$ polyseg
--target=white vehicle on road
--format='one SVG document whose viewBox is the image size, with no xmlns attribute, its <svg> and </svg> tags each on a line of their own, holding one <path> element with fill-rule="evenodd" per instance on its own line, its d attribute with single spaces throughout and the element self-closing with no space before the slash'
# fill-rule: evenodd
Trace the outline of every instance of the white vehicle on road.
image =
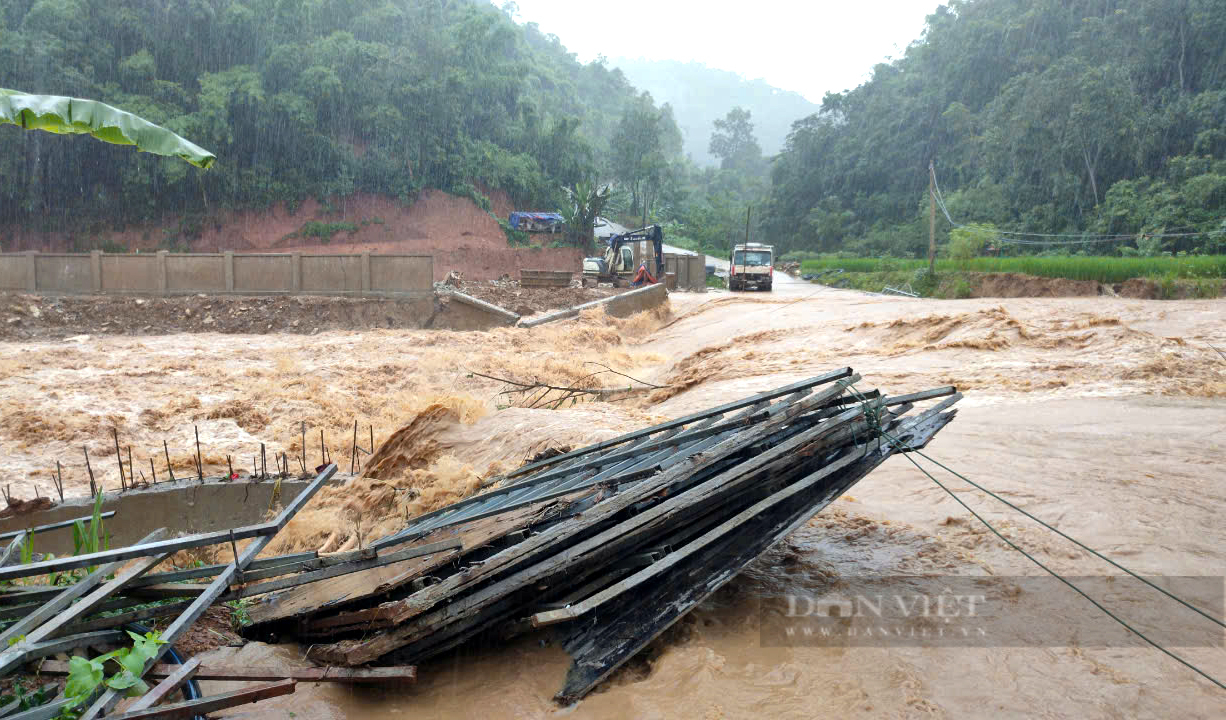
<svg viewBox="0 0 1226 720">
<path fill-rule="evenodd" d="M 773 246 L 758 243 L 735 244 L 731 255 L 728 281 L 730 291 L 746 290 L 750 285 L 760 290 L 770 291 L 773 283 Z"/>
</svg>

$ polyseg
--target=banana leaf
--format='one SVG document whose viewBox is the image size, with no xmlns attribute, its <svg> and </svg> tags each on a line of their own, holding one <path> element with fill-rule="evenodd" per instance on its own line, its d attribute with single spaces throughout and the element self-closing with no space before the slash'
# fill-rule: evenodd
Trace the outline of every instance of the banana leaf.
<svg viewBox="0 0 1226 720">
<path fill-rule="evenodd" d="M 98 101 L 58 96 L 36 95 L 0 88 L 0 124 L 11 123 L 27 129 L 35 129 L 62 134 L 88 134 L 100 140 L 115 144 L 136 146 L 139 150 L 166 156 L 178 157 L 198 167 L 206 169 L 216 160 L 214 155 L 174 133 L 137 116 Z"/>
</svg>

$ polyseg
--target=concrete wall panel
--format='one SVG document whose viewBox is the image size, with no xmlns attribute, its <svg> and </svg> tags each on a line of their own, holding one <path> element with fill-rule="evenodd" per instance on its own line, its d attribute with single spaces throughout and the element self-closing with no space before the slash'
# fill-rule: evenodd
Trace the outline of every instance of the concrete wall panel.
<svg viewBox="0 0 1226 720">
<path fill-rule="evenodd" d="M 302 292 L 321 292 L 328 293 L 349 292 L 356 293 L 362 291 L 362 264 L 360 255 L 301 255 L 302 288 Z M 375 261 L 372 255 L 372 270 Z"/>
<path fill-rule="evenodd" d="M 167 291 L 173 293 L 221 292 L 225 290 L 225 279 L 224 256 L 219 254 L 168 254 L 166 257 Z"/>
<path fill-rule="evenodd" d="M 293 290 L 292 259 L 290 255 L 234 255 L 234 292 L 289 292 Z"/>
<path fill-rule="evenodd" d="M 104 254 L 101 257 L 101 287 L 103 291 L 114 292 L 127 292 L 150 293 L 157 292 L 159 288 L 158 260 L 155 254 L 114 255 Z"/>
<path fill-rule="evenodd" d="M 431 256 L 370 255 L 371 271 L 370 290 L 376 292 L 430 292 L 433 286 L 433 260 Z"/>
<path fill-rule="evenodd" d="M 35 256 L 36 288 L 41 291 L 52 292 L 87 293 L 92 291 L 92 278 L 90 256 L 81 254 L 40 254 Z"/>
<path fill-rule="evenodd" d="M 0 290 L 24 290 L 26 285 L 26 273 L 27 261 L 25 257 L 21 255 L 8 254 L 0 256 Z"/>
</svg>

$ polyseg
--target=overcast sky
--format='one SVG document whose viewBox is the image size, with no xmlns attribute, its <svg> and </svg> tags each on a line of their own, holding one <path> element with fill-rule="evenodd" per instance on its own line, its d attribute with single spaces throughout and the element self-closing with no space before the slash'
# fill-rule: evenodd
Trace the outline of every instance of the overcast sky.
<svg viewBox="0 0 1226 720">
<path fill-rule="evenodd" d="M 936 8 L 940 0 L 861 0 L 857 2 L 820 0 L 760 0 L 736 3 L 725 0 L 615 0 L 611 2 L 586 2 L 582 0 L 516 0 L 519 10 L 518 22 L 536 21 L 543 32 L 557 34 L 565 46 L 586 63 L 598 55 L 702 62 L 709 66 L 738 73 L 750 79 L 763 78 L 771 85 L 800 93 L 818 103 L 825 92 L 852 88 L 866 79 L 873 65 L 888 57 L 895 57 L 922 32 L 925 17 Z"/>
</svg>

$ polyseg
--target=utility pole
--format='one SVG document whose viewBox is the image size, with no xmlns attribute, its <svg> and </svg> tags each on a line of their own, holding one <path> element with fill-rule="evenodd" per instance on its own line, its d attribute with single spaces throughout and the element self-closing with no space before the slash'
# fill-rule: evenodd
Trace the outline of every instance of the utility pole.
<svg viewBox="0 0 1226 720">
<path fill-rule="evenodd" d="M 752 206 L 748 206 L 747 209 L 746 219 L 745 238 L 744 242 L 747 244 L 749 243 L 750 219 L 751 216 Z"/>
<path fill-rule="evenodd" d="M 935 275 L 935 257 L 936 253 L 935 232 L 935 212 L 936 208 L 935 195 L 935 175 L 933 161 L 930 160 L 929 171 L 930 186 L 929 190 L 930 198 L 930 207 L 929 228 L 930 232 L 929 253 L 929 272 L 930 276 Z"/>
</svg>

